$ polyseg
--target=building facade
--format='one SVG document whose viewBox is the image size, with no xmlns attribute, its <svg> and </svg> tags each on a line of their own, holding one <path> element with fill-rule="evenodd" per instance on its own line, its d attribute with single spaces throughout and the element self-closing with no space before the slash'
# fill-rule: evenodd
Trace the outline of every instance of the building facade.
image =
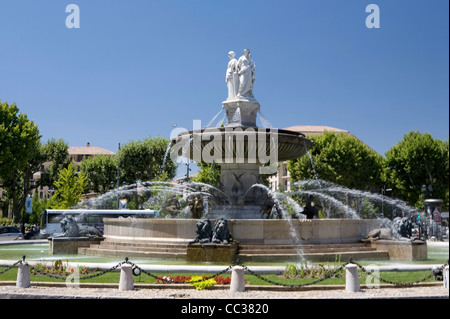
<svg viewBox="0 0 450 319">
<path fill-rule="evenodd" d="M 115 156 L 117 153 L 99 147 L 91 146 L 89 141 L 86 146 L 82 147 L 77 146 L 69 147 L 68 150 L 68 159 L 73 162 L 76 167 L 80 166 L 82 161 L 93 157 L 98 155 L 102 155 Z M 32 191 L 34 195 L 34 192 L 38 192 L 40 198 L 50 198 L 54 191 L 54 190 L 46 186 L 40 186 Z M 40 171 L 35 173 L 33 176 L 34 181 L 40 180 L 41 176 L 45 171 L 51 163 L 46 161 L 43 165 Z"/>
</svg>

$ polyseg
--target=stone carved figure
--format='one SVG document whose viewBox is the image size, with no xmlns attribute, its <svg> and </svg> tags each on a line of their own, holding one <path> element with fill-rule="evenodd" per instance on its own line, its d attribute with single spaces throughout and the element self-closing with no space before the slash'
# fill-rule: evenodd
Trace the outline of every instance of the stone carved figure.
<svg viewBox="0 0 450 319">
<path fill-rule="evenodd" d="M 167 199 L 164 205 L 163 209 L 161 209 L 160 213 L 166 213 L 172 217 L 173 218 L 177 217 L 177 216 L 180 212 L 182 209 L 179 201 L 176 195 L 172 194 Z"/>
<path fill-rule="evenodd" d="M 366 242 L 374 241 L 382 239 L 387 239 L 385 240 L 393 239 L 392 236 L 391 230 L 388 228 L 378 228 L 369 232 L 367 236 L 361 241 Z"/>
<path fill-rule="evenodd" d="M 223 218 L 219 218 L 221 219 L 216 220 L 214 227 L 212 241 L 213 243 L 222 244 L 229 244 L 231 239 L 230 237 L 230 233 L 227 221 Z"/>
<path fill-rule="evenodd" d="M 227 67 L 226 77 L 226 81 L 228 89 L 228 96 L 227 100 L 233 99 L 236 97 L 239 86 L 239 78 L 238 71 L 237 67 L 238 63 L 237 59 L 235 59 L 235 55 L 236 55 L 234 51 L 230 51 L 227 56 L 231 59 L 230 60 Z"/>
<path fill-rule="evenodd" d="M 253 96 L 253 90 L 255 79 L 256 64 L 255 63 L 253 59 L 252 58 L 251 52 L 249 55 L 251 67 L 252 73 L 252 78 L 251 93 L 250 91 L 252 98 Z"/>
<path fill-rule="evenodd" d="M 238 70 L 239 78 L 239 87 L 237 97 L 241 97 L 249 99 L 254 99 L 253 92 L 253 85 L 255 80 L 254 76 L 255 72 L 255 64 L 251 58 L 250 50 L 245 49 L 242 56 L 239 58 L 237 66 Z"/>
<path fill-rule="evenodd" d="M 412 224 L 410 220 L 406 217 L 400 218 L 402 217 L 396 217 L 390 225 L 385 225 L 388 227 L 373 229 L 375 230 L 370 231 L 366 237 L 363 241 L 374 241 L 382 239 L 391 240 L 413 241 L 412 236 Z"/>
<path fill-rule="evenodd" d="M 207 243 L 211 242 L 213 231 L 213 229 L 210 220 L 206 219 L 207 218 L 202 218 L 197 222 L 196 227 L 196 235 L 195 239 L 190 243 Z"/>
<path fill-rule="evenodd" d="M 404 238 L 411 238 L 412 234 L 412 229 L 413 227 L 411 221 L 406 217 L 397 217 L 393 219 L 392 227 L 392 231 L 395 237 Z"/>
<path fill-rule="evenodd" d="M 201 218 L 204 213 L 203 199 L 202 198 L 200 195 L 197 195 L 195 196 L 189 200 L 188 205 L 189 206 L 192 217 L 192 218 L 197 219 Z"/>
<path fill-rule="evenodd" d="M 57 233 L 52 236 L 55 237 L 103 237 L 99 230 L 94 227 L 86 226 L 78 226 L 76 221 L 71 215 L 67 215 L 61 220 L 60 224 L 62 229 L 62 233 Z"/>
</svg>

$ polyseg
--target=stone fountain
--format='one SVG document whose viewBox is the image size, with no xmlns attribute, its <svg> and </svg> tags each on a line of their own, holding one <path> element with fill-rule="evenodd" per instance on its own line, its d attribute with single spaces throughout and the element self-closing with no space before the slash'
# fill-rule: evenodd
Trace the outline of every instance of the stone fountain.
<svg viewBox="0 0 450 319">
<path fill-rule="evenodd" d="M 199 162 L 214 163 L 221 166 L 220 184 L 217 188 L 210 188 L 209 209 L 205 217 L 211 221 L 225 220 L 234 241 L 224 252 L 225 260 L 231 261 L 238 254 L 240 261 L 285 261 L 289 260 L 334 261 L 339 254 L 343 260 L 354 259 L 394 259 L 398 257 L 395 249 L 378 249 L 373 246 L 380 246 L 384 240 L 361 242 L 371 231 L 380 228 L 380 221 L 375 219 L 362 219 L 357 216 L 346 218 L 304 219 L 300 218 L 270 219 L 268 213 L 279 208 L 279 202 L 262 183 L 262 175 L 276 173 L 278 162 L 298 158 L 306 154 L 313 142 L 299 132 L 257 127 L 256 119 L 261 107 L 253 94 L 255 79 L 255 64 L 247 48 L 237 61 L 234 52 L 229 52 L 229 61 L 226 74 L 228 97 L 221 103 L 227 118 L 226 125 L 214 128 L 200 128 L 181 133 L 171 141 L 170 155 L 174 162 L 179 155 Z M 163 219 L 119 219 L 104 219 L 104 241 L 99 245 L 79 249 L 80 254 L 125 257 L 144 257 L 189 260 L 189 248 L 199 226 L 199 220 L 175 218 Z M 426 247 L 404 241 L 401 244 L 412 249 L 408 259 L 427 259 Z M 192 260 L 198 260 L 198 255 L 214 255 L 213 251 L 203 247 L 191 252 Z M 194 245 L 215 244 L 198 240 Z M 321 194 L 315 191 L 308 194 L 316 196 Z"/>
<path fill-rule="evenodd" d="M 255 64 L 248 49 L 245 49 L 241 57 L 236 61 L 234 51 L 229 52 L 230 61 L 226 73 L 226 80 L 228 87 L 228 98 L 222 103 L 222 107 L 226 112 L 227 122 L 224 127 L 200 129 L 182 133 L 172 140 L 172 158 L 179 156 L 187 157 L 197 162 L 217 163 L 222 169 L 218 188 L 223 192 L 214 194 L 216 199 L 209 205 L 208 218 L 215 219 L 219 218 L 234 219 L 267 219 L 267 213 L 274 205 L 273 201 L 267 196 L 266 190 L 254 186 L 263 184 L 262 175 L 276 173 L 278 162 L 295 159 L 306 154 L 308 148 L 312 145 L 312 141 L 306 138 L 302 133 L 284 130 L 258 127 L 256 121 L 257 115 L 261 108 L 253 93 L 255 78 Z"/>
</svg>

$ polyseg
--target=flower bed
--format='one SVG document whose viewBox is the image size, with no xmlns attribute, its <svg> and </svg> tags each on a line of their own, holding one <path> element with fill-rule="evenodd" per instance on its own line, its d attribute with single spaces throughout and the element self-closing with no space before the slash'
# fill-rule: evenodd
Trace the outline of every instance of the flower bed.
<svg viewBox="0 0 450 319">
<path fill-rule="evenodd" d="M 228 277 L 217 276 L 213 278 L 209 278 L 208 276 L 189 276 L 179 275 L 174 277 L 170 276 L 165 276 L 155 279 L 155 283 L 165 284 L 169 283 L 190 284 L 194 285 L 197 290 L 201 290 L 206 289 L 214 285 L 229 285 L 231 282 L 231 276 L 226 276 Z"/>
</svg>

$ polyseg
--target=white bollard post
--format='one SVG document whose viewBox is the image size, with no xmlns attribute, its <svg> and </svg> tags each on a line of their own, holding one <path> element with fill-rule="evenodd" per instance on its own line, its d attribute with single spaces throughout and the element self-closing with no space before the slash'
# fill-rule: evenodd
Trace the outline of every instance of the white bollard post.
<svg viewBox="0 0 450 319">
<path fill-rule="evenodd" d="M 234 293 L 235 292 L 243 292 L 246 290 L 245 289 L 244 268 L 240 266 L 234 266 L 232 269 L 232 273 L 230 287 L 230 292 Z"/>
<path fill-rule="evenodd" d="M 347 264 L 349 265 L 345 266 L 346 272 L 346 286 L 345 291 L 348 292 L 361 292 L 360 285 L 357 270 L 357 265 L 353 264 Z"/>
<path fill-rule="evenodd" d="M 121 267 L 120 279 L 119 284 L 119 291 L 126 291 L 133 290 L 134 288 L 134 283 L 132 270 L 132 266 L 128 264 L 123 264 Z"/>
<path fill-rule="evenodd" d="M 448 288 L 447 289 L 450 287 L 449 284 L 449 267 L 448 265 L 444 268 L 443 273 L 443 284 L 444 288 Z"/>
<path fill-rule="evenodd" d="M 31 287 L 30 278 L 30 269 L 29 265 L 25 263 L 21 263 L 18 267 L 16 286 L 18 288 L 27 288 Z"/>
</svg>

